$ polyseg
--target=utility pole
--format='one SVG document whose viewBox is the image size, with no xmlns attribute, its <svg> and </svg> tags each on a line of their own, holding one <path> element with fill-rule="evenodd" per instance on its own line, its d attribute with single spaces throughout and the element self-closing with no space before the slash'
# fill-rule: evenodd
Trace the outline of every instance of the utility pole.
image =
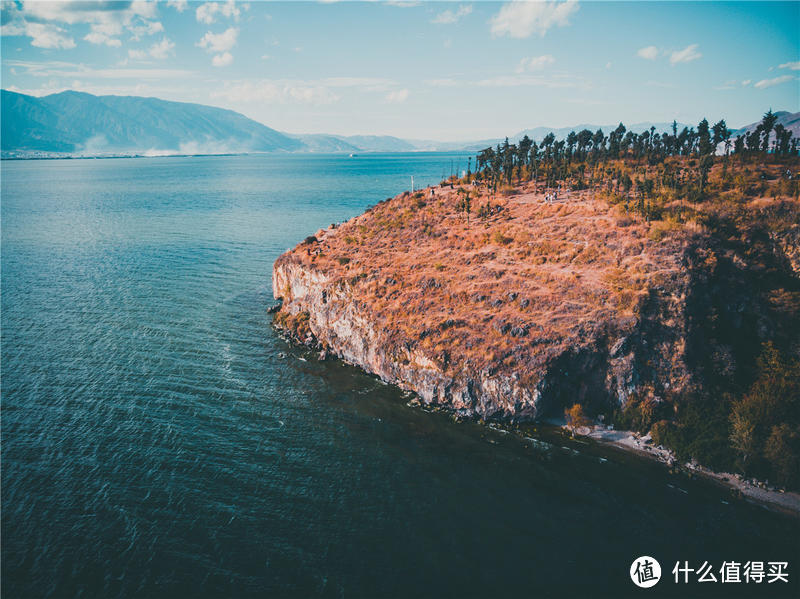
<svg viewBox="0 0 800 599">
<path fill-rule="evenodd" d="M 412 174 L 411 179 L 411 193 L 414 193 L 414 178 Z"/>
</svg>

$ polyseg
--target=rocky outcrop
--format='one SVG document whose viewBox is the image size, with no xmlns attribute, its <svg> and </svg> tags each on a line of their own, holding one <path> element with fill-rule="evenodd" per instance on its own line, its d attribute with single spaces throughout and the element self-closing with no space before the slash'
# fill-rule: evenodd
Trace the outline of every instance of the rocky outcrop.
<svg viewBox="0 0 800 599">
<path fill-rule="evenodd" d="M 273 291 L 283 302 L 275 323 L 288 330 L 297 341 L 360 367 L 387 382 L 416 393 L 424 403 L 449 408 L 464 416 L 519 421 L 563 413 L 564 406 L 577 402 L 590 405 L 600 413 L 624 403 L 633 393 L 650 395 L 654 401 L 692 384 L 684 358 L 686 318 L 684 311 L 689 278 L 676 269 L 671 280 L 664 281 L 641 298 L 636 317 L 610 312 L 605 320 L 574 323 L 570 334 L 553 338 L 539 335 L 536 327 L 525 328 L 504 322 L 487 322 L 484 329 L 511 341 L 511 359 L 482 360 L 454 345 L 443 348 L 422 346 L 418 339 L 427 333 L 423 326 L 419 335 L 403 335 L 387 321 L 386 313 L 377 314 L 361 287 L 385 278 L 388 273 L 377 271 L 363 277 L 343 278 L 340 271 L 327 272 L 304 259 L 302 250 L 281 255 L 273 269 Z M 491 344 L 475 329 L 470 336 L 488 352 Z M 439 328 L 464 326 L 464 322 L 454 317 L 443 322 Z M 411 313 L 406 316 L 412 322 L 422 315 Z"/>
<path fill-rule="evenodd" d="M 384 381 L 414 392 L 426 403 L 447 406 L 462 414 L 488 417 L 499 413 L 510 416 L 535 417 L 541 394 L 540 389 L 525 387 L 516 373 L 472 372 L 463 364 L 453 373 L 446 373 L 442 362 L 409 345 L 395 345 L 386 331 L 378 330 L 368 305 L 353 299 L 348 283 L 333 280 L 283 256 L 276 262 L 273 273 L 273 288 L 283 301 L 282 312 L 287 315 L 308 314 L 308 325 L 313 337 L 300 339 L 294 330 L 295 337 L 378 376 Z M 292 321 L 284 317 L 283 322 Z"/>
</svg>

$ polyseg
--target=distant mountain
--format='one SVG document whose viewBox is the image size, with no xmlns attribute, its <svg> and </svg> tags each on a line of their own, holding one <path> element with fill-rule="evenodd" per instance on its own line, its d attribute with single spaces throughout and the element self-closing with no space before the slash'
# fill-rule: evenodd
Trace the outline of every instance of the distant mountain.
<svg viewBox="0 0 800 599">
<path fill-rule="evenodd" d="M 291 136 L 303 143 L 306 151 L 317 152 L 401 152 L 416 151 L 420 149 L 417 145 L 412 142 L 391 136 L 356 135 L 352 136 L 339 136 L 324 134 L 302 134 Z"/>
<path fill-rule="evenodd" d="M 325 134 L 301 134 L 291 136 L 302 143 L 306 151 L 321 153 L 354 153 L 362 149 L 346 141 L 343 137 Z"/>
<path fill-rule="evenodd" d="M 785 128 L 792 131 L 793 137 L 800 137 L 800 112 L 791 113 L 787 111 L 778 111 L 774 113 L 778 117 L 775 125 L 780 124 Z M 735 139 L 736 136 L 751 132 L 756 129 L 761 122 L 760 118 L 759 120 L 746 126 L 732 132 L 731 139 Z"/>
<path fill-rule="evenodd" d="M 2 89 L 2 150 L 5 155 L 14 152 L 57 152 L 94 155 L 128 153 L 153 154 L 181 153 L 186 154 L 290 151 L 303 150 L 303 144 L 295 139 L 232 111 L 196 104 L 173 102 L 152 98 L 117 96 L 96 96 L 85 93 L 68 91 L 39 98 Z"/>
<path fill-rule="evenodd" d="M 370 135 L 366 136 L 349 136 L 345 138 L 348 142 L 352 143 L 364 151 L 387 152 L 401 152 L 414 151 L 419 149 L 416 145 L 406 140 L 391 136 L 374 136 Z"/>
<path fill-rule="evenodd" d="M 339 136 L 322 134 L 294 135 L 277 131 L 233 111 L 201 105 L 130 96 L 95 96 L 87 93 L 68 91 L 39 98 L 2 89 L 2 156 L 99 155 L 141 154 L 149 155 L 242 153 L 255 152 L 317 152 L 336 153 L 417 151 L 419 147 L 412 142 L 389 136 Z"/>
</svg>

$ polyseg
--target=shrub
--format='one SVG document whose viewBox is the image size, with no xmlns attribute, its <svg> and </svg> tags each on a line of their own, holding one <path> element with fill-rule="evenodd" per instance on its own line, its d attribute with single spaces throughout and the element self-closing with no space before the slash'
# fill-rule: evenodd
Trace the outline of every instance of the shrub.
<svg viewBox="0 0 800 599">
<path fill-rule="evenodd" d="M 506 236 L 501 230 L 497 230 L 491 235 L 491 240 L 495 243 L 499 245 L 507 245 L 514 241 L 514 237 Z"/>
<path fill-rule="evenodd" d="M 654 241 L 661 241 L 666 236 L 676 231 L 681 229 L 681 224 L 674 220 L 670 219 L 668 220 L 656 221 L 652 222 L 648 234 L 649 238 Z"/>
<path fill-rule="evenodd" d="M 576 429 L 582 427 L 587 427 L 591 425 L 591 421 L 585 414 L 582 406 L 576 403 L 569 408 L 565 410 L 565 415 L 567 427 L 572 431 L 573 435 Z"/>
</svg>

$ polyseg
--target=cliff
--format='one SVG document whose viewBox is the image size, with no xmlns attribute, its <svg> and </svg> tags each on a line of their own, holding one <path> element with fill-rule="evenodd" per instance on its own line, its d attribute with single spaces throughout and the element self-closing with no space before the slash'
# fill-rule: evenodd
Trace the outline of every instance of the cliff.
<svg viewBox="0 0 800 599">
<path fill-rule="evenodd" d="M 274 295 L 284 301 L 275 321 L 302 342 L 339 357 L 402 388 L 416 392 L 423 402 L 449 408 L 463 415 L 518 420 L 563 413 L 564 406 L 578 401 L 602 412 L 624 403 L 632 393 L 646 393 L 657 401 L 666 394 L 688 390 L 696 383 L 686 361 L 687 299 L 693 283 L 689 264 L 699 231 L 677 235 L 653 234 L 651 225 L 631 219 L 592 192 L 574 192 L 552 203 L 530 185 L 493 199 L 472 190 L 470 216 L 463 208 L 464 193 L 448 187 L 388 199 L 350 221 L 321 231 L 275 261 L 273 276 Z"/>
</svg>

